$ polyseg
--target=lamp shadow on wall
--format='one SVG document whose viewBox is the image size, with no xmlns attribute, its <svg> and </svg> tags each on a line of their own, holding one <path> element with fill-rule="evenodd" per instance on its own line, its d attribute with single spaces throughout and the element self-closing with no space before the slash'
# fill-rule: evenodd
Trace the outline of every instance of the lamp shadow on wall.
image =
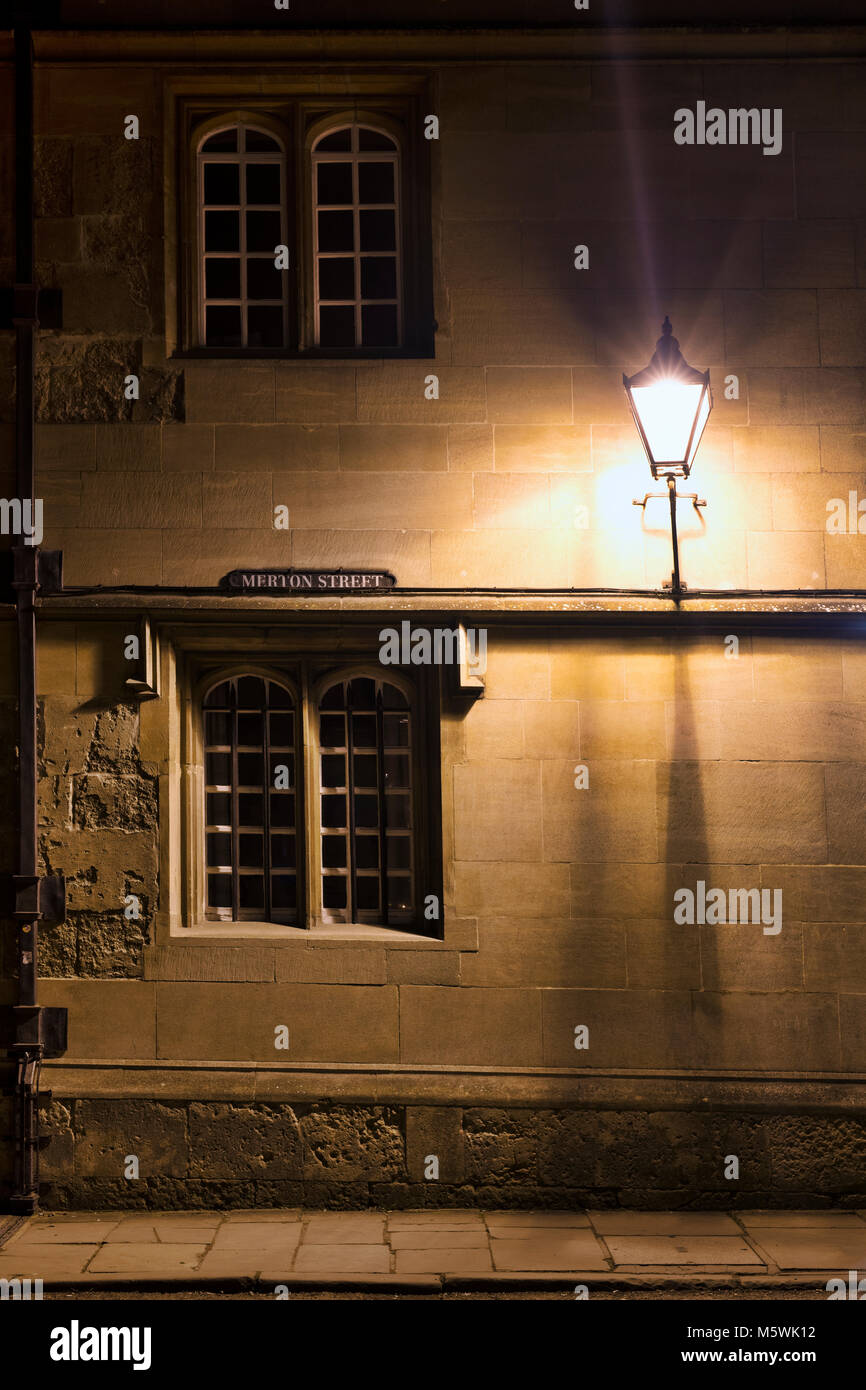
<svg viewBox="0 0 866 1390">
<path fill-rule="evenodd" d="M 706 953 L 715 951 L 714 938 L 695 925 L 674 922 L 674 892 L 681 887 L 696 892 L 696 882 L 705 872 L 712 853 L 708 838 L 704 781 L 704 765 L 708 751 L 706 719 L 693 695 L 690 668 L 691 660 L 699 654 L 696 639 L 684 634 L 672 635 L 670 658 L 673 670 L 673 698 L 668 710 L 669 730 L 667 761 L 658 768 L 659 840 L 666 869 L 667 919 L 672 925 L 674 958 L 688 961 L 682 987 L 688 988 L 690 999 L 688 1037 L 683 1042 L 685 1068 L 701 1065 L 703 1050 L 696 1031 L 696 994 L 700 992 L 704 1025 L 713 1032 L 712 999 L 703 995 L 705 966 L 712 965 L 711 978 L 717 978 L 716 961 L 710 961 Z M 676 950 L 677 932 L 687 936 L 680 951 Z"/>
</svg>

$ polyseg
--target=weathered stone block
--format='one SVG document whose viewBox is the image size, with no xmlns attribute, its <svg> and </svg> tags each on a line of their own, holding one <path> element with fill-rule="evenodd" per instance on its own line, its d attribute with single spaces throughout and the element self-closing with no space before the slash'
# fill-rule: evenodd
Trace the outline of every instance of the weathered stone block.
<svg viewBox="0 0 866 1390">
<path fill-rule="evenodd" d="M 125 1158 L 132 1154 L 139 1159 L 141 1179 L 146 1179 L 160 1173 L 182 1180 L 191 1170 L 187 1129 L 186 1107 L 170 1106 L 150 1100 L 112 1100 L 82 1099 L 76 1102 L 75 1119 L 75 1170 L 77 1176 L 123 1179 Z M 136 1182 L 127 1179 L 133 1191 Z"/>
<path fill-rule="evenodd" d="M 191 1176 L 210 1180 L 297 1179 L 303 1175 L 303 1143 L 299 1121 L 295 1111 L 287 1106 L 260 1105 L 198 1104 L 189 1105 L 189 1171 Z"/>
</svg>

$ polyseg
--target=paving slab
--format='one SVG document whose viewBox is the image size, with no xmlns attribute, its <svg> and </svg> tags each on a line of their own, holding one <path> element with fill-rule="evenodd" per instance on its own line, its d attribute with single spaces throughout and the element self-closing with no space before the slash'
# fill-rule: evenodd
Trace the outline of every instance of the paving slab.
<svg viewBox="0 0 866 1390">
<path fill-rule="evenodd" d="M 491 1273 L 493 1268 L 489 1249 L 453 1248 L 426 1249 L 425 1250 L 409 1249 L 398 1250 L 396 1256 L 396 1273 L 427 1273 L 456 1274 Z"/>
<path fill-rule="evenodd" d="M 192 1224 L 178 1221 L 172 1222 L 163 1220 L 156 1223 L 149 1223 L 138 1221 L 123 1221 L 105 1237 L 105 1244 L 122 1243 L 146 1244 L 153 1243 L 192 1244 L 209 1243 L 219 1228 L 219 1219 L 213 1219 L 208 1223 L 199 1222 Z"/>
<path fill-rule="evenodd" d="M 631 1236 L 679 1235 L 740 1236 L 742 1232 L 731 1216 L 725 1213 L 701 1212 L 670 1212 L 590 1211 L 588 1215 L 595 1230 L 602 1235 Z"/>
<path fill-rule="evenodd" d="M 102 1219 L 92 1217 L 87 1221 L 68 1222 L 64 1220 L 45 1220 L 39 1219 L 20 1229 L 4 1247 L 5 1250 L 25 1239 L 28 1245 L 40 1245 L 86 1243 L 100 1243 L 106 1239 L 108 1233 L 119 1224 L 120 1218 Z"/>
<path fill-rule="evenodd" d="M 684 1265 L 735 1266 L 763 1266 L 764 1262 L 741 1236 L 604 1236 L 605 1242 L 616 1266 L 625 1265 L 632 1267 Z"/>
<path fill-rule="evenodd" d="M 756 1235 L 756 1242 L 782 1270 L 820 1270 L 847 1271 L 851 1269 L 866 1271 L 866 1230 L 859 1232 L 843 1230 L 814 1231 L 800 1228 L 789 1231 L 768 1228 Z"/>
<path fill-rule="evenodd" d="M 436 1228 L 407 1228 L 390 1232 L 389 1241 L 392 1248 L 396 1250 L 406 1249 L 416 1250 L 431 1249 L 452 1250 L 474 1248 L 488 1249 L 488 1236 L 483 1226 L 476 1228 L 469 1227 L 462 1229 L 443 1230 Z"/>
<path fill-rule="evenodd" d="M 95 1256 L 88 1268 L 88 1273 L 115 1272 L 139 1273 L 152 1275 L 164 1272 L 194 1271 L 208 1247 L 204 1244 L 162 1244 L 116 1244 L 103 1246 Z"/>
<path fill-rule="evenodd" d="M 374 1213 L 343 1214 L 328 1213 L 314 1215 L 303 1227 L 302 1242 L 306 1245 L 318 1244 L 331 1245 L 354 1244 L 366 1245 L 384 1240 L 385 1216 Z"/>
<path fill-rule="evenodd" d="M 267 1250 L 272 1252 L 277 1249 L 294 1249 L 300 1242 L 302 1227 L 300 1222 L 288 1223 L 264 1223 L 245 1222 L 223 1225 L 217 1233 L 213 1245 L 214 1251 L 225 1251 L 229 1250 L 254 1252 Z"/>
<path fill-rule="evenodd" d="M 525 1239 L 492 1238 L 491 1244 L 494 1266 L 496 1270 L 560 1271 L 581 1269 L 586 1270 L 607 1270 L 609 1266 L 594 1236 L 590 1232 L 568 1231 L 558 1235 L 554 1234 L 534 1235 Z"/>
<path fill-rule="evenodd" d="M 536 1228 L 557 1228 L 586 1227 L 590 1225 L 589 1215 L 584 1212 L 562 1211 L 529 1211 L 525 1212 L 489 1211 L 484 1214 L 488 1227 L 493 1223 L 501 1227 L 518 1228 L 524 1226 Z"/>
<path fill-rule="evenodd" d="M 737 1217 L 741 1223 L 749 1229 L 756 1228 L 812 1229 L 821 1230 L 846 1229 L 866 1231 L 866 1224 L 856 1212 L 830 1212 L 757 1210 L 737 1212 Z"/>
<path fill-rule="evenodd" d="M 391 1230 L 421 1226 L 444 1230 L 480 1227 L 484 1227 L 484 1218 L 482 1212 L 470 1211 L 444 1211 L 407 1211 L 388 1214 L 388 1225 Z"/>
<path fill-rule="evenodd" d="M 272 1222 L 279 1223 L 300 1221 L 303 1215 L 310 1213 L 301 1208 L 288 1208 L 284 1209 L 242 1209 L 226 1211 L 223 1215 L 224 1224 L 250 1222 L 254 1222 L 258 1224 Z"/>
<path fill-rule="evenodd" d="M 10 1278 L 19 1277 L 40 1277 L 46 1280 L 58 1274 L 76 1274 L 81 1272 L 99 1249 L 99 1245 L 74 1244 L 66 1246 L 52 1246 L 24 1247 L 0 1254 L 0 1277 Z"/>
<path fill-rule="evenodd" d="M 299 1272 L 314 1273 L 389 1273 L 391 1268 L 391 1253 L 387 1246 L 380 1244 L 356 1244 L 350 1245 L 338 1244 L 309 1244 L 298 1247 L 294 1268 Z"/>
</svg>

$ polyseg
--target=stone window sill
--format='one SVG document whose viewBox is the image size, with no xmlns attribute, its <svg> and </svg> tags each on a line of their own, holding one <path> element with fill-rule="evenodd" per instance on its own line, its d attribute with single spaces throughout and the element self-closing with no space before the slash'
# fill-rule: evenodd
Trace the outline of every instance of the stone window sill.
<svg viewBox="0 0 866 1390">
<path fill-rule="evenodd" d="M 285 948 L 295 944 L 305 948 L 319 946 L 386 946 L 390 949 L 420 949 L 426 951 L 478 950 L 477 926 L 474 920 L 462 920 L 446 925 L 444 940 L 403 930 L 367 925 L 338 925 L 305 929 L 264 922 L 202 922 L 187 928 L 177 928 L 171 932 L 168 944 L 177 945 L 218 941 L 222 943 L 254 943 Z"/>
</svg>

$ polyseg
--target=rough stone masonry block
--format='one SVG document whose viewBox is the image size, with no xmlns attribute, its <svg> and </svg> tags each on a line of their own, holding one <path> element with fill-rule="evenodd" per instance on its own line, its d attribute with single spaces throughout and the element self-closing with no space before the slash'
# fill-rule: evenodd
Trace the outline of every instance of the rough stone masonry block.
<svg viewBox="0 0 866 1390">
<path fill-rule="evenodd" d="M 82 1099 L 77 1102 L 75 1115 L 76 1171 L 79 1175 L 124 1178 L 124 1158 L 129 1154 L 139 1157 L 141 1179 L 160 1173 L 184 1178 L 188 1171 L 187 1119 L 185 1107 L 164 1105 L 150 1100 L 129 1101 Z"/>
<path fill-rule="evenodd" d="M 303 1144 L 298 1118 L 290 1106 L 215 1104 L 192 1104 L 189 1108 L 189 1170 L 191 1176 L 211 1179 L 300 1178 L 303 1168 Z"/>
<path fill-rule="evenodd" d="M 404 1141 L 399 1110 L 387 1107 L 314 1106 L 299 1119 L 304 1146 L 304 1179 L 311 1182 L 341 1183 L 406 1179 Z"/>
<path fill-rule="evenodd" d="M 409 1106 L 406 1110 L 406 1163 L 410 1181 L 429 1183 L 434 1189 L 436 1182 L 462 1182 L 464 1178 L 464 1154 L 462 1112 L 458 1107 L 435 1107 Z M 438 1175 L 431 1178 L 428 1173 L 435 1170 L 429 1162 L 432 1157 L 438 1161 Z"/>
</svg>

